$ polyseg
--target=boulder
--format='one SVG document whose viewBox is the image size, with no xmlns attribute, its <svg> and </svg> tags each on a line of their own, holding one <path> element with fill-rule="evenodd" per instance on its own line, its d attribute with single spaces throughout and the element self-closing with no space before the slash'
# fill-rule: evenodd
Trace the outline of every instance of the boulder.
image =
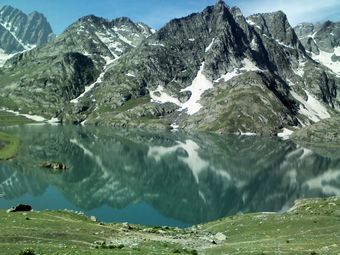
<svg viewBox="0 0 340 255">
<path fill-rule="evenodd" d="M 44 162 L 40 164 L 40 167 L 45 168 L 56 170 L 64 170 L 66 169 L 66 165 L 64 163 L 58 162 L 54 162 L 46 161 L 48 162 Z"/>
<path fill-rule="evenodd" d="M 7 210 L 7 212 L 25 212 L 32 211 L 32 207 L 30 205 L 20 204 Z"/>
</svg>

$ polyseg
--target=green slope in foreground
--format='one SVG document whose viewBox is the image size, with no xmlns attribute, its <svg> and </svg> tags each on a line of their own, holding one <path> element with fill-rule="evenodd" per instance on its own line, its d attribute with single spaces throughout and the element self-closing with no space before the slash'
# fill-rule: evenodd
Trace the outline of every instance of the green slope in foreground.
<svg viewBox="0 0 340 255">
<path fill-rule="evenodd" d="M 54 212 L 50 211 L 23 213 L 8 213 L 0 210 L 0 254 L 86 254 L 339 254 L 340 248 L 340 198 L 331 198 L 327 199 L 299 200 L 291 211 L 283 214 L 267 213 L 248 214 L 236 216 L 182 230 L 173 228 L 157 227 L 150 227 L 122 224 L 105 224 L 92 221 L 86 217 L 63 211 Z M 31 252 L 22 253 L 26 249 L 30 249 Z"/>
</svg>

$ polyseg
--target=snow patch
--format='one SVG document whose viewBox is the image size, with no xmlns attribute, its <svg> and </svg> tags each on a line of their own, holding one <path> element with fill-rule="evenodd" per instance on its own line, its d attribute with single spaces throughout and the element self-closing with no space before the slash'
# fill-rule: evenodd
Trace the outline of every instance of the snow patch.
<svg viewBox="0 0 340 255">
<path fill-rule="evenodd" d="M 16 54 L 6 54 L 1 48 L 0 51 L 0 67 L 2 67 L 8 59 L 9 59 L 15 55 Z"/>
<path fill-rule="evenodd" d="M 205 63 L 203 62 L 198 72 L 196 77 L 193 81 L 191 85 L 181 90 L 181 92 L 190 91 L 191 95 L 190 99 L 186 102 L 182 103 L 176 98 L 166 93 L 163 86 L 159 85 L 156 90 L 150 92 L 151 101 L 161 103 L 166 103 L 168 102 L 173 103 L 181 107 L 180 111 L 186 110 L 189 115 L 192 115 L 198 112 L 202 107 L 202 106 L 199 102 L 203 93 L 207 90 L 213 88 L 213 84 L 207 79 L 203 73 Z"/>
<path fill-rule="evenodd" d="M 115 41 L 115 39 L 108 31 L 105 35 L 104 33 L 97 32 L 95 33 L 98 38 L 103 44 L 107 46 L 110 52 L 114 57 L 114 58 L 118 58 L 118 57 L 115 52 L 116 51 L 122 52 L 122 49 L 119 47 L 122 46 L 121 43 Z"/>
<path fill-rule="evenodd" d="M 213 84 L 207 79 L 203 73 L 205 63 L 204 61 L 201 65 L 200 69 L 197 74 L 196 78 L 193 80 L 192 85 L 180 91 L 182 92 L 189 91 L 191 92 L 191 96 L 189 100 L 182 105 L 182 110 L 188 109 L 187 110 L 187 114 L 192 115 L 198 112 L 202 107 L 202 106 L 199 102 L 203 93 L 207 90 L 213 88 Z"/>
<path fill-rule="evenodd" d="M 251 26 L 255 27 L 259 29 L 261 29 L 261 27 L 256 24 L 256 23 L 249 19 L 246 19 L 246 22 Z"/>
<path fill-rule="evenodd" d="M 300 102 L 300 108 L 299 113 L 305 116 L 314 122 L 318 122 L 323 119 L 326 119 L 331 117 L 327 110 L 325 106 L 315 98 L 306 90 L 304 90 L 308 97 L 307 101 L 295 92 L 294 91 L 290 91 L 291 95 L 298 101 Z"/>
<path fill-rule="evenodd" d="M 214 81 L 214 83 L 217 83 L 221 81 L 222 80 L 226 81 L 230 80 L 235 77 L 242 74 L 242 73 L 252 71 L 258 71 L 263 72 L 263 70 L 258 67 L 252 62 L 248 59 L 244 59 L 243 61 L 242 59 L 242 67 L 240 68 L 236 68 L 232 71 L 227 73 Z"/>
<path fill-rule="evenodd" d="M 174 130 L 178 130 L 179 129 L 179 125 L 177 123 L 173 123 L 169 126 Z"/>
<path fill-rule="evenodd" d="M 251 132 L 242 132 L 240 129 L 238 135 L 243 136 L 255 136 L 258 134 Z"/>
<path fill-rule="evenodd" d="M 339 76 L 340 76 L 340 61 L 335 61 L 337 62 L 332 61 L 332 57 L 333 55 L 340 56 L 340 46 L 339 46 L 335 48 L 333 53 L 329 53 L 324 51 L 320 51 L 319 55 L 312 53 L 312 58 L 316 61 L 322 64 L 330 69 Z"/>
<path fill-rule="evenodd" d="M 149 43 L 149 46 L 156 46 L 165 47 L 165 45 L 161 43 Z"/>
<path fill-rule="evenodd" d="M 275 40 L 278 44 L 282 46 L 288 48 L 293 49 L 295 48 L 289 45 L 286 45 L 286 44 L 278 40 Z"/>
<path fill-rule="evenodd" d="M 303 78 L 304 74 L 304 70 L 306 62 L 307 61 L 302 62 L 304 61 L 299 61 L 299 67 L 297 69 L 293 70 L 295 74 Z"/>
<path fill-rule="evenodd" d="M 169 103 L 173 103 L 181 107 L 182 107 L 182 104 L 177 98 L 173 97 L 165 92 L 164 93 L 164 88 L 163 86 L 159 85 L 156 90 L 150 92 L 151 101 L 154 102 L 161 103 L 161 104 L 169 102 Z"/>
<path fill-rule="evenodd" d="M 120 30 L 121 32 L 121 28 L 119 28 L 115 27 L 114 30 L 120 40 L 133 47 L 136 47 L 131 40 L 128 39 L 119 32 Z"/>
<path fill-rule="evenodd" d="M 288 140 L 290 137 L 290 136 L 295 132 L 286 128 L 285 128 L 281 131 L 283 132 L 281 132 L 276 135 L 284 140 Z"/>
<path fill-rule="evenodd" d="M 133 78 L 137 77 L 135 75 L 130 73 L 126 73 L 125 75 L 129 77 L 135 77 Z"/>
<path fill-rule="evenodd" d="M 205 50 L 206 53 L 211 49 L 215 41 L 215 38 L 213 38 L 211 43 L 209 45 Z"/>
<path fill-rule="evenodd" d="M 150 35 L 147 29 L 143 24 L 139 23 L 138 22 L 138 26 L 143 29 L 143 33 L 142 31 L 143 34 L 146 38 L 150 36 Z"/>
</svg>

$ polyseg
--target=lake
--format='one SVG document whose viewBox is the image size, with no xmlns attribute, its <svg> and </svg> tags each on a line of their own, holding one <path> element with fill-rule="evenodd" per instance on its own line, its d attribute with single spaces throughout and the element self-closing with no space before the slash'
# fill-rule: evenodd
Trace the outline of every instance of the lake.
<svg viewBox="0 0 340 255">
<path fill-rule="evenodd" d="M 149 225 L 163 225 L 185 227 L 241 213 L 262 211 L 271 212 L 286 211 L 298 198 L 340 196 L 340 153 L 329 153 L 322 149 L 312 150 L 298 146 L 290 141 L 283 141 L 277 138 L 228 135 L 198 134 L 191 134 L 179 132 L 153 132 L 93 127 L 35 125 L 3 128 L 7 132 L 17 134 L 23 141 L 17 157 L 10 161 L 0 163 L 0 193 L 5 195 L 0 201 L 0 208 L 6 209 L 20 203 L 30 204 L 35 210 L 54 209 L 66 209 L 83 212 L 89 216 L 95 216 L 98 220 L 108 222 L 125 222 Z M 67 171 L 58 173 L 38 167 L 43 161 L 60 161 L 67 165 Z"/>
</svg>

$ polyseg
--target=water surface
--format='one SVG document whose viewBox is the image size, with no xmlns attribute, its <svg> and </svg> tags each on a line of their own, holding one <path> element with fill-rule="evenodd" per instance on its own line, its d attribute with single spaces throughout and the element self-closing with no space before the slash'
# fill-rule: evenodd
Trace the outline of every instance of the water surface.
<svg viewBox="0 0 340 255">
<path fill-rule="evenodd" d="M 315 151 L 298 146 L 291 142 L 273 138 L 208 135 L 196 135 L 177 132 L 152 133 L 134 130 L 122 130 L 94 127 L 33 125 L 29 126 L 6 128 L 6 132 L 12 132 L 22 138 L 22 145 L 16 159 L 6 162 L 0 162 L 0 194 L 7 195 L 0 199 L 0 208 L 8 208 L 19 203 L 30 203 L 35 210 L 52 209 L 69 209 L 83 212 L 89 216 L 94 215 L 100 220 L 110 222 L 126 222 L 150 225 L 163 225 L 184 227 L 217 219 L 229 215 L 247 212 L 270 211 L 285 211 L 297 198 L 312 197 L 340 196 L 340 159 L 336 157 L 337 153 L 330 154 L 321 149 Z M 40 163 L 45 161 L 60 161 L 66 164 L 68 170 L 62 173 L 55 173 L 39 167 Z"/>
</svg>

